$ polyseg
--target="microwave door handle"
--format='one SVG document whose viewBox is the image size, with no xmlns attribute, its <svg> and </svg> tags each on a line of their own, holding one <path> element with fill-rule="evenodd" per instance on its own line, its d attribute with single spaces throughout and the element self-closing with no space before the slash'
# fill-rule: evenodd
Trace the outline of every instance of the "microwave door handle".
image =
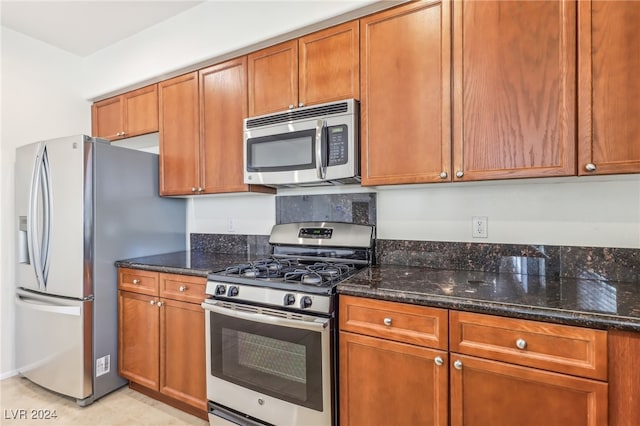
<svg viewBox="0 0 640 426">
<path fill-rule="evenodd" d="M 326 121 L 318 119 L 316 125 L 316 135 L 315 139 L 316 157 L 316 167 L 317 175 L 320 180 L 324 180 L 326 175 L 326 170 L 323 159 L 324 155 L 324 138 L 326 126 Z"/>
</svg>

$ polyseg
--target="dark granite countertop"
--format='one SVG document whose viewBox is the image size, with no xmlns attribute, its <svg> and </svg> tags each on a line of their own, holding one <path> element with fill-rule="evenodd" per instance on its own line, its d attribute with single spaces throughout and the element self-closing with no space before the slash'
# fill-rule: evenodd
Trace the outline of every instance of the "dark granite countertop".
<svg viewBox="0 0 640 426">
<path fill-rule="evenodd" d="M 338 285 L 338 293 L 342 294 L 483 313 L 603 329 L 618 329 L 640 332 L 640 282 L 617 282 L 587 279 L 556 278 L 534 275 L 447 270 L 441 270 L 424 267 L 381 265 L 363 270 Z"/>
<path fill-rule="evenodd" d="M 222 270 L 231 265 L 239 263 L 246 262 L 251 258 L 246 254 L 236 254 L 212 253 L 192 250 L 141 257 L 116 261 L 115 266 L 121 267 L 138 269 L 169 273 L 198 276 L 206 277 L 209 273 Z"/>
</svg>

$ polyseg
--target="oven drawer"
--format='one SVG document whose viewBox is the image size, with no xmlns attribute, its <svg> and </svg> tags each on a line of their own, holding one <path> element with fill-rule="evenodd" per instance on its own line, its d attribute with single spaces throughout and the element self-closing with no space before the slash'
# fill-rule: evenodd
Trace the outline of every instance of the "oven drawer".
<svg viewBox="0 0 640 426">
<path fill-rule="evenodd" d="M 447 349 L 448 315 L 448 310 L 414 305 L 341 295 L 340 297 L 339 316 L 340 330 L 353 332 L 402 342 L 415 344 L 438 349 Z"/>
<path fill-rule="evenodd" d="M 607 335 L 605 331 L 526 320 L 463 312 L 450 311 L 450 351 L 470 355 L 579 376 L 602 380 L 607 380 Z"/>
<path fill-rule="evenodd" d="M 187 276 L 183 275 L 169 274 L 162 273 L 159 278 L 160 282 L 160 297 L 201 304 L 205 297 L 206 278 L 204 277 Z"/>
<path fill-rule="evenodd" d="M 158 272 L 149 271 L 125 268 L 118 268 L 118 286 L 119 290 L 123 290 L 154 296 L 158 296 Z"/>
</svg>

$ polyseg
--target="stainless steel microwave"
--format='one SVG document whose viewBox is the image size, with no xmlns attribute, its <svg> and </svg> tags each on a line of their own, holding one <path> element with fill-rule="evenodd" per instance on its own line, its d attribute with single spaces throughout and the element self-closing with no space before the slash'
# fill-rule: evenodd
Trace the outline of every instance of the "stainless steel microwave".
<svg viewBox="0 0 640 426">
<path fill-rule="evenodd" d="M 244 183 L 249 184 L 258 184 L 270 186 L 308 186 L 353 183 L 360 183 L 359 168 L 359 103 L 353 99 L 294 109 L 281 112 L 244 119 Z"/>
</svg>

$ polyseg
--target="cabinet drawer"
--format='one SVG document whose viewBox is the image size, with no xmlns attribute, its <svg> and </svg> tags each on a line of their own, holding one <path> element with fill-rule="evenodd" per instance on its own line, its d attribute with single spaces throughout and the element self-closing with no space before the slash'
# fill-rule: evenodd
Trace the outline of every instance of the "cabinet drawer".
<svg viewBox="0 0 640 426">
<path fill-rule="evenodd" d="M 123 268 L 118 268 L 118 289 L 154 296 L 158 296 L 158 273 L 156 272 L 142 270 Z"/>
<path fill-rule="evenodd" d="M 525 320 L 462 312 L 450 311 L 450 351 L 454 352 L 564 373 L 602 380 L 607 380 L 607 333 L 604 331 Z"/>
<path fill-rule="evenodd" d="M 174 274 L 164 274 L 160 274 L 160 297 L 201 304 L 205 297 L 206 278 Z"/>
<path fill-rule="evenodd" d="M 415 344 L 440 349 L 447 349 L 447 311 L 442 309 L 411 305 L 407 304 L 347 296 L 340 296 L 339 315 L 340 330 L 347 331 L 403 342 Z"/>
</svg>

